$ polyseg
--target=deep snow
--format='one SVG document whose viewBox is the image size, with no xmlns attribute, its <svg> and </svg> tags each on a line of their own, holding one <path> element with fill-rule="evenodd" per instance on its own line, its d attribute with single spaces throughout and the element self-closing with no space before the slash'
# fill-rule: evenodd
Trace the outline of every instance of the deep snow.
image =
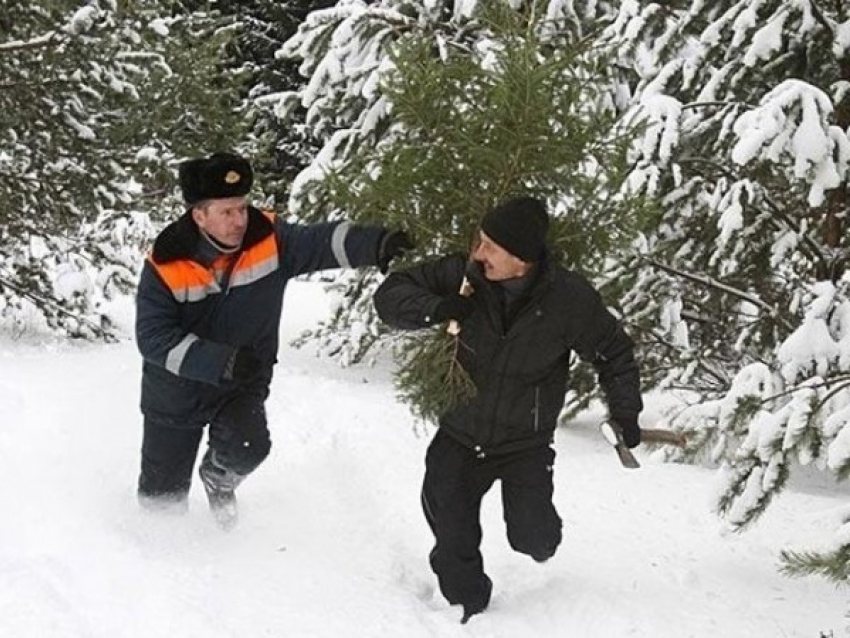
<svg viewBox="0 0 850 638">
<path fill-rule="evenodd" d="M 270 459 L 240 488 L 241 520 L 238 529 L 224 534 L 212 524 L 199 483 L 194 487 L 187 516 L 155 516 L 139 510 L 134 497 L 141 421 L 138 409 L 140 359 L 131 340 L 115 345 L 48 345 L 6 340 L 0 344 L 0 634 L 7 638 L 229 637 L 454 636 L 493 637 L 808 637 L 848 635 L 848 594 L 819 579 L 787 579 L 775 571 L 780 548 L 804 548 L 829 540 L 835 513 L 847 503 L 848 489 L 814 476 L 796 482 L 749 532 L 729 535 L 710 510 L 716 475 L 708 468 L 661 464 L 639 451 L 644 468 L 624 471 L 596 429 L 593 412 L 557 432 L 556 503 L 565 524 L 565 541 L 556 557 L 543 566 L 511 551 L 505 539 L 497 488 L 484 500 L 484 563 L 496 586 L 490 609 L 462 627 L 459 609 L 445 604 L 426 563 L 431 538 L 418 506 L 424 454 L 430 435 L 395 399 L 387 364 L 343 369 L 306 351 L 283 347 L 268 409 L 274 443 Z M 284 341 L 326 311 L 327 302 L 317 283 L 295 282 L 286 295 Z M 647 420 L 651 419 L 657 400 L 650 398 Z M 128 326 L 132 315 L 128 305 L 123 312 Z"/>
</svg>

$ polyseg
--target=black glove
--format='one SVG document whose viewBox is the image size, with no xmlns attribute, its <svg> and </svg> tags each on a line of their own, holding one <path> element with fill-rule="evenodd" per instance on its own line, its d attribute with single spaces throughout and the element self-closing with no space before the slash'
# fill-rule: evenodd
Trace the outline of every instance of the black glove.
<svg viewBox="0 0 850 638">
<path fill-rule="evenodd" d="M 435 323 L 441 323 L 448 320 L 454 320 L 461 321 L 468 317 L 475 310 L 475 303 L 472 297 L 463 296 L 459 294 L 455 294 L 440 301 L 433 312 L 432 317 Z"/>
<path fill-rule="evenodd" d="M 415 244 L 410 236 L 404 231 L 385 231 L 379 242 L 377 256 L 377 264 L 379 269 L 382 274 L 386 274 L 389 268 L 390 261 L 404 254 L 405 252 L 414 248 Z"/>
<path fill-rule="evenodd" d="M 223 375 L 223 379 L 230 381 L 246 381 L 251 379 L 261 372 L 262 368 L 262 363 L 250 347 L 239 347 L 232 353 L 227 362 Z"/>
<path fill-rule="evenodd" d="M 612 419 L 620 429 L 625 445 L 629 448 L 635 448 L 641 443 L 641 431 L 638 422 L 637 416 L 631 417 L 624 417 L 620 416 Z"/>
</svg>

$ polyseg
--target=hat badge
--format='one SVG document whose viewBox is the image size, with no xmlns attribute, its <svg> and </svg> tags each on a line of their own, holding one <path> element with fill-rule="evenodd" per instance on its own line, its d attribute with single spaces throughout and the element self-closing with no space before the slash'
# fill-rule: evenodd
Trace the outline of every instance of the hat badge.
<svg viewBox="0 0 850 638">
<path fill-rule="evenodd" d="M 239 173 L 233 170 L 227 172 L 224 178 L 225 182 L 230 185 L 238 183 L 242 179 Z"/>
</svg>

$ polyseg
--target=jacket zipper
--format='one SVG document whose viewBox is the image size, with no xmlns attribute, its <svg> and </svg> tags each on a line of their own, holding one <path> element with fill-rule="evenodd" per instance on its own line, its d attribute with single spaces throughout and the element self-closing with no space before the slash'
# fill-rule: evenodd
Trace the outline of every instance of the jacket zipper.
<svg viewBox="0 0 850 638">
<path fill-rule="evenodd" d="M 507 328 L 502 320 L 501 313 L 495 308 L 493 295 L 485 285 L 481 287 L 490 298 L 485 297 L 484 305 L 499 335 L 500 350 L 510 346 L 511 335 L 516 331 L 518 325 L 527 320 L 526 316 L 531 315 L 537 317 L 541 314 L 538 304 L 549 288 L 548 282 L 539 282 L 527 305 L 515 319 L 510 329 Z M 498 401 L 496 401 L 489 422 L 491 426 L 487 442 L 488 446 L 492 445 L 495 432 L 492 426 L 498 413 Z M 539 387 L 535 387 L 534 431 L 539 432 Z M 496 397 L 500 397 L 505 375 L 501 370 L 499 376 Z M 480 429 L 474 434 L 474 439 L 484 434 Z"/>
<path fill-rule="evenodd" d="M 499 399 L 502 395 L 502 387 L 505 377 L 504 370 L 501 369 L 497 372 L 498 376 L 495 398 L 491 412 L 485 422 L 486 426 L 489 426 L 485 436 L 485 432 L 477 432 L 482 443 L 486 437 L 486 443 L 488 447 L 492 445 L 495 434 L 495 430 L 494 426 L 499 409 Z M 501 336 L 499 348 L 500 353 L 506 346 L 505 336 Z"/>
<path fill-rule="evenodd" d="M 539 423 L 540 401 L 540 387 L 535 385 L 535 402 L 533 410 L 534 418 L 534 432 L 537 433 L 539 432 Z"/>
</svg>

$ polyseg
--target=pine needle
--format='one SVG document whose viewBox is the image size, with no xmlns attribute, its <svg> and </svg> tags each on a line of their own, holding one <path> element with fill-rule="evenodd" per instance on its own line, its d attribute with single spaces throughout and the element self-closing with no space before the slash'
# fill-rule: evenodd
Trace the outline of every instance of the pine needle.
<svg viewBox="0 0 850 638">
<path fill-rule="evenodd" d="M 458 361 L 458 353 L 463 344 L 459 336 L 452 336 L 441 329 L 432 332 L 428 337 L 416 341 L 405 355 L 405 359 L 396 378 L 396 385 L 400 397 L 409 404 L 416 415 L 424 420 L 435 422 L 443 415 L 462 402 L 472 399 L 476 393 L 476 388 L 471 378 Z"/>
</svg>

